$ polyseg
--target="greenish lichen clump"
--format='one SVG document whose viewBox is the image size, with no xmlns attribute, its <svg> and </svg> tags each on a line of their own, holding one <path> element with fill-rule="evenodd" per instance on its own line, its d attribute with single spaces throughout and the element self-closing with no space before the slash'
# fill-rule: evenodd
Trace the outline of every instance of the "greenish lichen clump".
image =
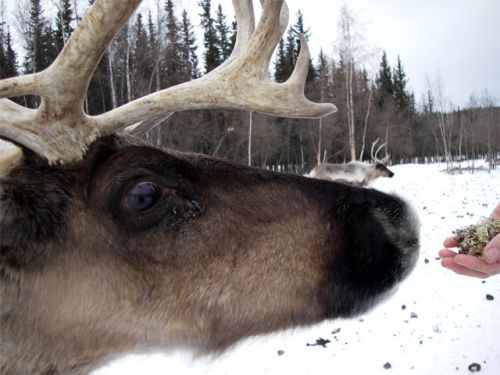
<svg viewBox="0 0 500 375">
<path fill-rule="evenodd" d="M 459 253 L 471 255 L 478 257 L 482 257 L 483 250 L 487 243 L 500 232 L 500 220 L 495 220 L 491 218 L 483 220 L 476 224 L 455 230 L 455 234 L 457 238 Z"/>
</svg>

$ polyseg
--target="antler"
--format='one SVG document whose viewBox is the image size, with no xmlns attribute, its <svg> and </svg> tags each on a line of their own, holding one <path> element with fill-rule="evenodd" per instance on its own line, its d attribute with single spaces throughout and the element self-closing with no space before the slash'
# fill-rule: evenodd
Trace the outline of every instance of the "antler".
<svg viewBox="0 0 500 375">
<path fill-rule="evenodd" d="M 381 163 L 379 164 L 387 165 L 390 159 L 391 155 L 387 154 L 387 150 L 386 143 L 381 144 L 377 149 L 374 155 L 374 149 L 379 140 L 379 138 L 378 137 L 376 141 L 372 143 L 371 152 L 371 156 L 372 160 L 376 163 Z M 382 159 L 378 159 L 378 154 L 382 148 L 386 147 L 386 156 Z"/>
<path fill-rule="evenodd" d="M 0 81 L 0 98 L 32 94 L 40 95 L 42 99 L 40 107 L 35 110 L 24 108 L 7 99 L 0 99 L 0 111 L 3 115 L 0 124 L 0 137 L 4 137 L 25 146 L 53 162 L 67 162 L 81 158 L 89 144 L 98 137 L 115 132 L 119 129 L 173 112 L 191 109 L 229 108 L 261 112 L 277 116 L 315 118 L 337 111 L 331 103 L 312 103 L 304 97 L 304 89 L 308 68 L 309 53 L 304 37 L 300 36 L 301 50 L 293 73 L 289 80 L 280 84 L 272 82 L 268 75 L 269 64 L 274 50 L 288 23 L 288 9 L 282 0 L 264 0 L 261 18 L 256 30 L 252 0 L 233 0 L 238 25 L 236 46 L 226 62 L 202 78 L 172 87 L 135 100 L 99 116 L 90 116 L 84 113 L 83 106 L 84 96 L 93 73 L 106 47 L 138 6 L 142 0 L 96 0 L 58 57 L 51 66 L 42 72 Z"/>
</svg>

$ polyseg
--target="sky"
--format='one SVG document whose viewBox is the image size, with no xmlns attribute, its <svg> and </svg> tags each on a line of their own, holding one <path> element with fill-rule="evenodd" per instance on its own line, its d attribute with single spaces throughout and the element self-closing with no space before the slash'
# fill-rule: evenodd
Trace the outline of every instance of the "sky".
<svg viewBox="0 0 500 375">
<path fill-rule="evenodd" d="M 386 50 L 390 64 L 395 66 L 398 54 L 409 79 L 409 86 L 415 91 L 417 102 L 426 88 L 426 81 L 440 75 L 444 88 L 445 96 L 456 105 L 461 106 L 466 105 L 472 92 L 480 96 L 485 89 L 500 105 L 500 0 L 346 0 L 345 4 L 354 12 L 359 23 L 364 25 L 364 34 L 370 49 L 376 53 L 375 61 L 365 62 L 369 67 L 378 66 L 382 50 Z M 310 45 L 312 53 L 316 58 L 320 48 L 330 56 L 335 56 L 334 48 L 337 37 L 337 23 L 339 11 L 342 1 L 322 0 L 288 0 L 290 11 L 290 23 L 294 23 L 299 9 L 304 13 L 305 24 L 311 29 Z M 224 9 L 231 9 L 230 0 L 221 1 Z"/>
<path fill-rule="evenodd" d="M 409 79 L 408 85 L 415 92 L 417 103 L 426 89 L 426 83 L 429 79 L 433 80 L 436 75 L 440 75 L 446 99 L 456 106 L 465 106 L 473 93 L 479 98 L 486 89 L 496 104 L 500 104 L 500 21 L 500 0 L 344 0 L 348 7 L 354 12 L 358 23 L 364 25 L 364 35 L 370 50 L 374 57 L 363 63 L 369 68 L 376 68 L 380 61 L 381 51 L 386 50 L 390 64 L 395 66 L 398 54 Z M 294 23 L 299 9 L 304 13 L 305 25 L 311 29 L 310 48 L 315 59 L 321 49 L 333 58 L 336 54 L 334 48 L 337 38 L 337 23 L 339 11 L 342 1 L 326 0 L 288 0 L 290 11 L 290 24 Z M 174 0 L 178 9 L 187 8 L 194 24 L 199 24 L 197 0 Z M 229 20 L 233 18 L 231 0 L 212 0 L 213 9 L 220 3 Z M 3 0 L 6 4 L 8 15 L 12 18 L 12 10 L 17 2 L 13 0 Z M 151 6 L 155 10 L 155 0 L 145 0 L 141 9 Z"/>
</svg>

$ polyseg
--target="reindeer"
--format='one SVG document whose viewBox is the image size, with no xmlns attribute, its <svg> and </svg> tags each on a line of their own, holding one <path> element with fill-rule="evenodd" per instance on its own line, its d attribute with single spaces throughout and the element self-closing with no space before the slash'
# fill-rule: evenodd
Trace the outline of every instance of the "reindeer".
<svg viewBox="0 0 500 375">
<path fill-rule="evenodd" d="M 53 64 L 43 72 L 0 81 L 0 137 L 17 146 L 0 160 L 0 374 L 85 374 L 120 353 L 185 346 L 202 353 L 217 352 L 246 337 L 362 313 L 386 296 L 413 269 L 418 253 L 418 224 L 414 211 L 402 199 L 377 191 L 241 166 L 212 157 L 159 149 L 121 130 L 128 126 L 153 122 L 155 118 L 177 111 L 206 108 L 231 108 L 292 117 L 321 117 L 336 110 L 332 104 L 310 103 L 303 94 L 309 58 L 304 37 L 296 68 L 288 81 L 278 84 L 268 80 L 268 66 L 274 49 L 287 26 L 288 10 L 281 0 L 264 0 L 261 19 L 255 28 L 252 0 L 233 1 L 238 22 L 237 41 L 231 57 L 221 66 L 201 78 L 143 97 L 96 117 L 83 112 L 84 97 L 91 76 L 106 47 L 139 4 L 141 0 L 96 0 Z M 40 95 L 42 104 L 36 109 L 27 109 L 6 98 L 29 94 Z"/>
<path fill-rule="evenodd" d="M 488 154 L 485 160 L 486 163 L 487 161 L 489 170 L 493 170 L 497 168 L 495 167 L 498 165 L 500 165 L 500 158 L 495 158 L 493 154 Z"/>
<path fill-rule="evenodd" d="M 374 155 L 374 148 L 379 139 L 372 143 L 371 154 L 372 160 L 375 164 L 370 164 L 357 161 L 352 161 L 345 164 L 322 164 L 318 165 L 312 169 L 309 175 L 314 178 L 325 180 L 335 181 L 340 183 L 363 187 L 368 186 L 374 180 L 379 177 L 387 177 L 392 178 L 395 174 L 386 167 L 390 159 L 390 155 L 386 153 L 386 156 L 382 159 L 378 159 L 378 154 L 382 148 L 386 146 L 385 143 L 379 146 Z"/>
</svg>

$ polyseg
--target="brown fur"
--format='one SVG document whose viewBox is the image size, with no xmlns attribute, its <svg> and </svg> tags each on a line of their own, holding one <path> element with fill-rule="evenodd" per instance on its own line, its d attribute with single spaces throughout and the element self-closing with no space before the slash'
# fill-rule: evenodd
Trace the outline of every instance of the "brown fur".
<svg viewBox="0 0 500 375">
<path fill-rule="evenodd" d="M 0 231 L 0 369 L 1 374 L 34 374 L 85 373 L 115 355 L 136 350 L 174 346 L 189 346 L 203 351 L 222 349 L 242 338 L 339 316 L 350 316 L 365 310 L 409 272 L 415 262 L 418 246 L 418 236 L 413 215 L 400 199 L 377 192 L 234 165 L 214 158 L 158 150 L 128 138 L 112 136 L 95 142 L 84 161 L 64 166 L 50 166 L 26 150 L 24 161 L 0 180 Z M 123 189 L 136 178 L 157 181 L 176 191 L 173 198 L 187 214 L 170 221 L 168 211 L 152 226 L 145 228 L 143 222 L 124 217 L 119 204 Z M 359 231 L 365 232 L 369 242 L 359 241 Z M 363 276 L 356 270 L 363 263 Z"/>
</svg>

